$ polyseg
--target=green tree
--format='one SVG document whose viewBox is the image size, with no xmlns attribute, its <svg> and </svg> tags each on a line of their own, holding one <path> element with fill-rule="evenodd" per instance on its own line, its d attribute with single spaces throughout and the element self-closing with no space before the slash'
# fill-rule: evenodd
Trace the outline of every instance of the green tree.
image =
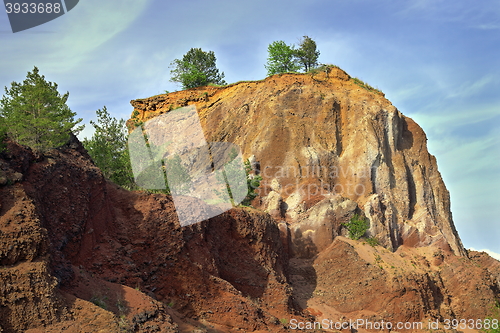
<svg viewBox="0 0 500 333">
<path fill-rule="evenodd" d="M 296 56 L 298 60 L 304 67 L 304 71 L 306 72 L 318 66 L 318 58 L 320 53 L 317 49 L 316 42 L 307 36 L 303 36 L 303 38 L 299 45 L 299 47 L 296 51 Z"/>
<path fill-rule="evenodd" d="M 58 84 L 46 81 L 44 76 L 39 74 L 39 69 L 35 66 L 32 72 L 28 72 L 27 77 L 22 83 L 12 82 L 10 90 L 5 86 L 5 94 L 0 101 L 0 115 L 3 120 L 8 135 L 17 142 L 42 151 L 59 146 L 67 142 L 71 131 L 76 135 L 84 126 L 75 126 L 83 120 L 81 119 L 74 120 L 76 113 L 71 111 L 66 103 L 69 96 L 68 92 L 62 96 L 57 90 Z"/>
<path fill-rule="evenodd" d="M 2 152 L 5 150 L 6 146 L 5 142 L 7 131 L 6 125 L 5 124 L 5 120 L 4 118 L 0 116 L 0 152 Z M 1 114 L 1 110 L 0 112 Z"/>
<path fill-rule="evenodd" d="M 105 177 L 117 184 L 130 189 L 134 186 L 134 180 L 130 160 L 127 144 L 127 133 L 125 124 L 125 120 L 111 117 L 107 110 L 106 105 L 103 108 L 96 111 L 97 117 L 97 122 L 89 121 L 96 131 L 90 139 L 84 138 L 83 144 L 96 165 L 102 172 Z"/>
<path fill-rule="evenodd" d="M 208 85 L 209 83 L 223 85 L 227 83 L 223 80 L 224 72 L 220 73 L 216 65 L 216 58 L 213 51 L 206 52 L 199 48 L 191 48 L 183 57 L 182 59 L 175 59 L 171 64 L 173 68 L 171 71 L 171 81 L 181 83 L 184 89 L 192 88 L 200 86 Z"/>
<path fill-rule="evenodd" d="M 265 67 L 268 72 L 267 74 L 268 76 L 281 73 L 298 71 L 300 69 L 300 65 L 297 64 L 297 60 L 295 56 L 296 51 L 293 45 L 291 46 L 287 45 L 284 41 L 275 41 L 268 46 L 268 52 L 269 56 L 266 63 Z"/>
</svg>

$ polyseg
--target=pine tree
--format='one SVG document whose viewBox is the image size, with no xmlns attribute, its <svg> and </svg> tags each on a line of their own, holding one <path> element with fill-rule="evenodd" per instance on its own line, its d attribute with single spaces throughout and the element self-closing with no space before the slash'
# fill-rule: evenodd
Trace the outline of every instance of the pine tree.
<svg viewBox="0 0 500 333">
<path fill-rule="evenodd" d="M 127 132 L 124 120 L 111 117 L 107 110 L 106 106 L 96 111 L 97 117 L 97 122 L 89 121 L 95 129 L 93 136 L 89 139 L 84 139 L 83 144 L 96 165 L 102 172 L 105 177 L 117 184 L 130 189 L 134 187 L 134 182 L 127 143 Z"/>
<path fill-rule="evenodd" d="M 57 90 L 58 84 L 46 81 L 44 76 L 39 74 L 39 69 L 35 66 L 32 72 L 28 72 L 27 77 L 22 83 L 12 82 L 10 90 L 5 86 L 5 94 L 0 101 L 0 114 L 8 135 L 16 142 L 42 151 L 62 145 L 68 141 L 70 132 L 76 134 L 83 129 L 83 126 L 75 126 L 83 120 L 81 119 L 74 120 L 76 113 L 71 111 L 66 103 L 69 96 L 68 92 L 62 96 Z"/>
<path fill-rule="evenodd" d="M 306 72 L 318 65 L 318 59 L 320 52 L 316 48 L 316 42 L 309 37 L 308 36 L 304 36 L 302 41 L 300 42 L 299 47 L 296 51 L 296 56 L 301 64 L 304 66 L 304 71 Z"/>
</svg>

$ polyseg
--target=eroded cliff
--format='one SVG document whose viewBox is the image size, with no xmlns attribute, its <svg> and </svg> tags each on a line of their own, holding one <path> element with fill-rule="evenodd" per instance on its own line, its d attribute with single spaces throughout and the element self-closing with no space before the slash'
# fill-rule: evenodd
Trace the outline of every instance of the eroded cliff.
<svg viewBox="0 0 500 333">
<path fill-rule="evenodd" d="M 449 194 L 438 170 L 436 159 L 428 152 L 425 133 L 413 120 L 403 115 L 378 91 L 354 79 L 338 68 L 330 67 L 313 74 L 292 74 L 276 75 L 258 82 L 243 82 L 224 87 L 203 87 L 132 101 L 134 111 L 128 125 L 133 129 L 134 123 L 143 122 L 181 106 L 196 105 L 206 137 L 209 142 L 231 142 L 238 145 L 246 158 L 251 158 L 259 164 L 260 172 L 264 179 L 260 189 L 261 207 L 280 220 L 288 222 L 296 252 L 309 251 L 302 248 L 306 237 L 317 249 L 316 253 L 327 246 L 338 235 L 345 234 L 340 225 L 346 219 L 345 208 L 337 209 L 340 201 L 352 211 L 362 211 L 370 220 L 369 235 L 376 237 L 383 246 L 394 251 L 401 245 L 422 246 L 439 243 L 444 249 L 449 246 L 456 255 L 466 254 L 452 220 Z M 316 206 L 313 219 L 306 211 L 312 206 Z M 295 238 L 302 238 L 299 245 Z"/>
</svg>

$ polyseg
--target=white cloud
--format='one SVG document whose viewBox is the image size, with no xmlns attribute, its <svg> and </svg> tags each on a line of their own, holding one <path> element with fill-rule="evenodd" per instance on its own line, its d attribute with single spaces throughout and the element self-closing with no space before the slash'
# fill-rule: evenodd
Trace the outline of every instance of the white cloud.
<svg viewBox="0 0 500 333">
<path fill-rule="evenodd" d="M 492 251 L 488 249 L 477 250 L 473 248 L 469 248 L 469 250 L 474 251 L 482 252 L 486 252 L 489 255 L 497 260 L 500 260 L 500 254 Z"/>
</svg>

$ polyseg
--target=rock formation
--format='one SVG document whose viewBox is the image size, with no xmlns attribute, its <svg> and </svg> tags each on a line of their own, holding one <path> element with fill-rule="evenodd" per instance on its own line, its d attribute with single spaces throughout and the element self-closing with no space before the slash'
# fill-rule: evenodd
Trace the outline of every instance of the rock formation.
<svg viewBox="0 0 500 333">
<path fill-rule="evenodd" d="M 455 254 L 464 256 L 465 252 L 452 221 L 449 195 L 438 170 L 436 160 L 427 150 L 425 133 L 413 120 L 403 115 L 378 91 L 352 78 L 340 69 L 330 67 L 313 75 L 295 74 L 276 75 L 257 82 L 244 82 L 220 88 L 204 87 L 130 102 L 134 107 L 133 118 L 128 122 L 131 129 L 134 122 L 142 122 L 181 106 L 196 105 L 208 142 L 226 141 L 239 145 L 245 157 L 256 156 L 264 180 L 260 189 L 266 211 L 277 217 L 283 208 L 283 217 L 290 218 L 293 237 L 310 230 L 308 237 L 313 241 L 324 236 L 315 236 L 316 229 L 304 229 L 298 213 L 303 205 L 310 207 L 315 204 L 323 206 L 338 200 L 337 195 L 357 203 L 356 209 L 363 212 L 370 220 L 370 235 L 376 237 L 383 246 L 394 251 L 401 245 L 422 246 L 439 243 L 444 247 L 449 246 Z M 331 210 L 323 210 L 328 216 L 318 217 L 326 222 L 332 240 L 340 231 L 335 221 L 343 220 Z"/>
<path fill-rule="evenodd" d="M 424 131 L 387 101 L 381 93 L 353 79 L 335 67 L 310 75 L 286 74 L 255 82 L 243 82 L 225 87 L 204 87 L 135 101 L 130 128 L 177 107 L 196 104 L 207 142 L 223 141 L 237 143 L 254 168 L 264 179 L 253 207 L 238 207 L 199 223 L 180 227 L 171 195 L 146 191 L 127 191 L 106 180 L 76 138 L 63 147 L 40 154 L 11 142 L 0 156 L 0 333 L 87 332 L 284 332 L 292 329 L 292 323 L 328 320 L 341 323 L 351 320 L 421 322 L 469 319 L 500 318 L 500 263 L 486 254 L 465 251 L 452 222 L 447 191 L 438 172 L 435 159 L 427 152 Z M 350 240 L 344 225 L 356 213 L 370 221 L 369 235 L 382 245 L 375 245 L 371 239 Z M 201 205 L 199 199 L 190 198 L 192 205 Z M 430 331 L 427 326 L 410 331 Z M 364 326 L 356 331 L 367 332 Z"/>
</svg>

